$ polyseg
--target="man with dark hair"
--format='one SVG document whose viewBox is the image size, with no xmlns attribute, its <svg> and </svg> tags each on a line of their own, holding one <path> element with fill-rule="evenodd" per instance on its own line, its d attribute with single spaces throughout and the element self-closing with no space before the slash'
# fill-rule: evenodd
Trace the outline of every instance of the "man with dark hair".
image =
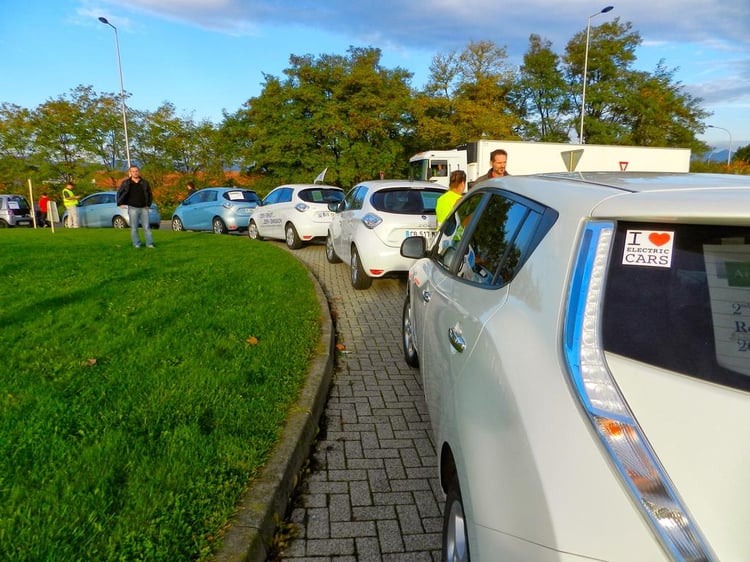
<svg viewBox="0 0 750 562">
<path fill-rule="evenodd" d="M 479 177 L 472 183 L 470 187 L 474 187 L 475 185 L 492 178 L 505 176 L 509 175 L 506 169 L 508 154 L 506 150 L 502 149 L 496 149 L 490 153 L 490 161 L 491 167 L 485 175 Z"/>
<path fill-rule="evenodd" d="M 135 248 L 141 248 L 141 243 L 138 231 L 139 221 L 144 231 L 147 248 L 154 248 L 149 219 L 149 209 L 153 201 L 152 191 L 148 181 L 141 177 L 139 167 L 134 165 L 129 168 L 129 177 L 122 182 L 117 193 L 117 205 L 122 206 L 127 206 L 130 226 L 132 243 Z"/>
</svg>

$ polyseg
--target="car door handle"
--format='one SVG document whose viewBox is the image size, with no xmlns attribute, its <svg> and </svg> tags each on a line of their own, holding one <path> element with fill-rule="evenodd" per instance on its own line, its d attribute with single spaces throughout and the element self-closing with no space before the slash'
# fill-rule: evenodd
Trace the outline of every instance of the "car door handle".
<svg viewBox="0 0 750 562">
<path fill-rule="evenodd" d="M 449 339 L 452 346 L 460 353 L 464 351 L 466 347 L 466 343 L 463 337 L 453 328 L 449 328 Z"/>
<path fill-rule="evenodd" d="M 427 290 L 423 290 L 422 293 L 422 297 L 424 302 L 429 302 L 431 298 L 431 295 L 429 291 Z"/>
</svg>

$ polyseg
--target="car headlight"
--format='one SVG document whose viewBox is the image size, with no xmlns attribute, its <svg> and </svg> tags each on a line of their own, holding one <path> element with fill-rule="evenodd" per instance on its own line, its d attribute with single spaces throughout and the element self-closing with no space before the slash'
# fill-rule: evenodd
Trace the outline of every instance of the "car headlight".
<svg viewBox="0 0 750 562">
<path fill-rule="evenodd" d="M 589 222 L 584 229 L 571 281 L 564 325 L 564 349 L 567 368 L 574 390 L 621 477 L 639 508 L 672 558 L 681 561 L 706 561 L 716 559 L 676 491 L 638 424 L 612 376 L 605 359 L 600 337 L 600 323 L 602 299 L 609 257 L 615 226 L 613 222 Z"/>
</svg>

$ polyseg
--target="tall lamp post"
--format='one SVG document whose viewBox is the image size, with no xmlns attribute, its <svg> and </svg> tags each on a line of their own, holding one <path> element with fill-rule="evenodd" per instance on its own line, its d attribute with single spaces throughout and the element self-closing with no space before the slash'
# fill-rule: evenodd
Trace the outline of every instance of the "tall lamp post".
<svg viewBox="0 0 750 562">
<path fill-rule="evenodd" d="M 589 47 L 590 35 L 591 19 L 597 15 L 611 11 L 614 7 L 610 5 L 604 8 L 588 17 L 587 28 L 584 63 L 583 80 L 583 86 L 581 108 L 579 139 L 579 144 L 583 144 L 584 142 L 583 132 L 584 126 L 585 102 L 587 77 L 587 71 Z"/>
<path fill-rule="evenodd" d="M 118 36 L 117 28 L 113 25 L 104 17 L 98 17 L 99 21 L 106 25 L 110 26 L 114 30 L 119 74 L 121 95 L 121 104 L 124 133 L 125 144 L 127 164 L 129 170 L 131 163 L 128 135 L 128 131 L 126 113 L 125 97 L 123 79 Z"/>
<path fill-rule="evenodd" d="M 728 129 L 721 127 L 711 125 L 707 125 L 708 128 L 712 128 L 722 130 L 726 132 L 729 136 L 729 147 L 727 161 L 727 166 L 731 165 L 732 143 L 732 137 L 731 133 Z"/>
</svg>

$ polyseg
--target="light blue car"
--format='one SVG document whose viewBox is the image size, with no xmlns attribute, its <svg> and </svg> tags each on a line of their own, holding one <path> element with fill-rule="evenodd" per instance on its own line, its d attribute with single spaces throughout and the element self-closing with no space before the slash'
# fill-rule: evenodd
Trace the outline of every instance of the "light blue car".
<svg viewBox="0 0 750 562">
<path fill-rule="evenodd" d="M 91 194 L 81 199 L 78 206 L 79 227 L 96 227 L 129 228 L 127 207 L 119 207 L 116 203 L 116 191 L 108 191 Z M 161 218 L 156 204 L 152 203 L 149 213 L 149 224 L 152 229 L 159 229 Z M 62 217 L 62 223 L 67 228 L 71 227 L 71 220 L 66 209 Z"/>
<path fill-rule="evenodd" d="M 177 231 L 189 230 L 206 231 L 212 231 L 217 234 L 225 234 L 229 232 L 242 232 L 247 230 L 250 217 L 260 200 L 257 194 L 253 191 L 248 189 L 232 187 L 207 187 L 197 191 L 182 202 L 175 210 L 172 216 L 172 230 Z"/>
</svg>

